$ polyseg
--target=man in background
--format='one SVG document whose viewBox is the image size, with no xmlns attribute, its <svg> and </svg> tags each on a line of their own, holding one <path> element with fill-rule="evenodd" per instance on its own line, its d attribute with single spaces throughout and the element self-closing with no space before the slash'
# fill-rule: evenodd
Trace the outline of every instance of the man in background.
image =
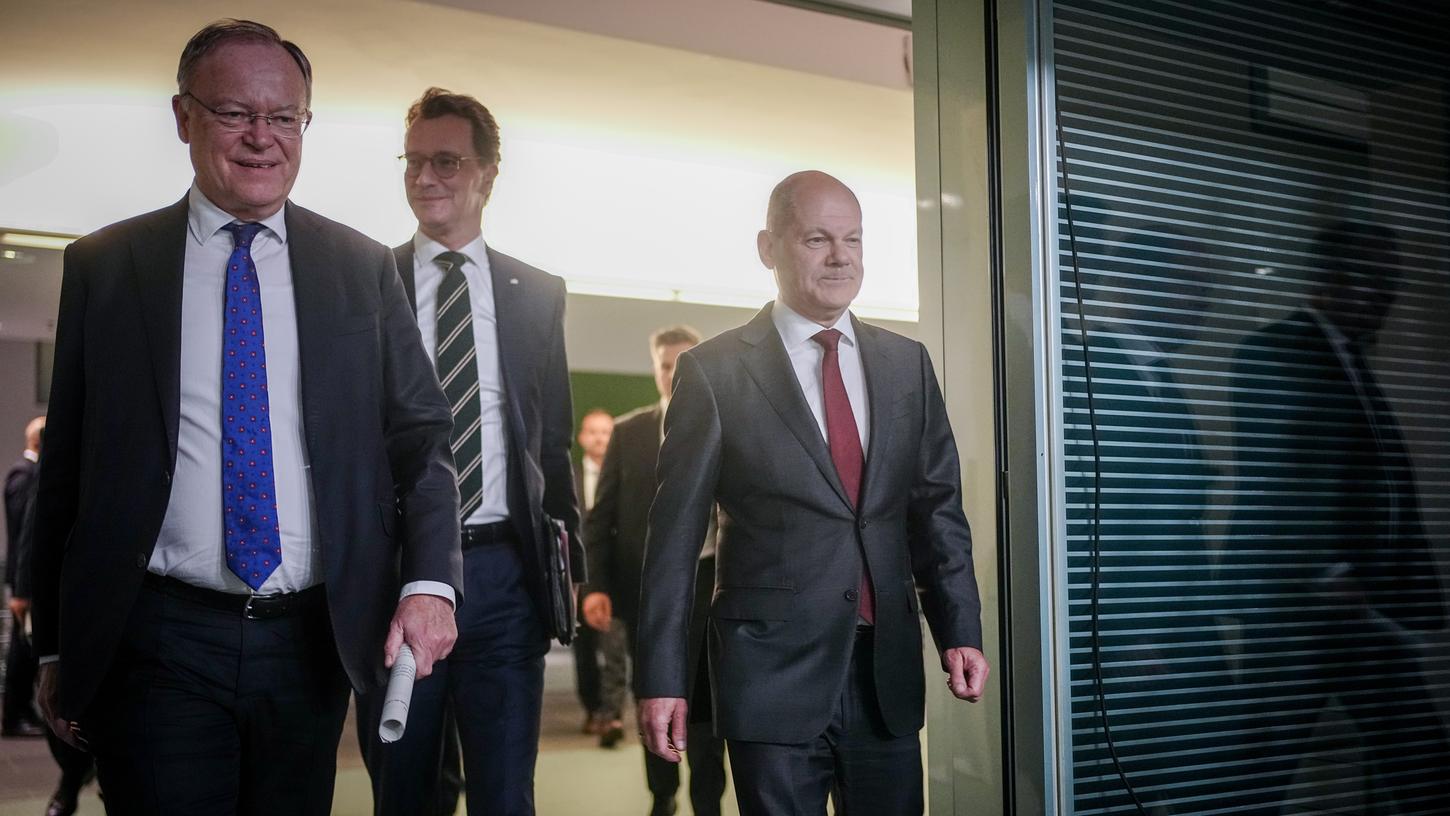
<svg viewBox="0 0 1450 816">
<path fill-rule="evenodd" d="M 28 599 L 17 596 L 17 574 L 22 524 L 33 495 L 32 487 L 37 472 L 45 417 L 35 417 L 25 427 L 25 449 L 6 475 L 4 493 L 7 539 L 5 583 L 9 596 L 8 604 L 11 614 L 11 627 L 4 688 L 3 719 L 0 723 L 0 737 L 39 737 L 45 732 L 36 715 L 33 703 L 36 672 L 36 659 L 25 631 L 25 620 L 29 607 Z"/>
<path fill-rule="evenodd" d="M 525 816 L 534 812 L 533 780 L 540 736 L 545 657 L 554 631 L 544 541 L 557 521 L 567 530 L 573 569 L 582 573 L 583 561 L 570 453 L 573 414 L 564 338 L 565 282 L 494 249 L 482 237 L 483 213 L 499 171 L 500 135 L 494 116 L 474 97 L 429 87 L 407 112 L 402 164 L 404 191 L 418 222 L 412 241 L 393 250 L 426 350 L 453 411 L 452 451 L 457 467 L 466 601 L 458 608 L 459 643 L 434 677 L 416 686 L 403 739 L 385 746 L 376 739 L 382 693 L 360 699 L 362 750 L 372 779 L 376 811 L 382 815 L 452 811 L 449 802 L 458 795 L 441 758 L 455 728 L 461 748 L 468 812 L 477 816 Z"/>
<path fill-rule="evenodd" d="M 56 788 L 46 807 L 45 816 L 68 816 L 76 812 L 81 789 L 95 777 L 94 761 L 91 754 L 64 741 L 48 729 L 43 729 L 49 750 L 61 772 Z M 10 541 L 10 557 L 13 561 L 12 610 L 19 609 L 18 615 L 23 628 L 23 617 L 32 594 L 35 514 L 34 496 L 38 487 L 38 478 L 30 481 L 30 494 L 25 501 L 22 520 L 17 536 Z M 33 449 L 38 452 L 43 448 L 44 418 L 37 418 L 30 426 L 41 425 Z M 33 689 L 26 687 L 26 699 L 33 698 Z"/>
<path fill-rule="evenodd" d="M 602 632 L 615 618 L 625 623 L 631 655 L 639 652 L 639 602 L 650 506 L 655 494 L 656 463 L 664 433 L 664 420 L 670 400 L 678 355 L 700 343 L 700 334 L 686 325 L 658 329 L 648 340 L 659 401 L 619 418 L 605 458 L 596 506 L 586 529 L 590 562 L 590 584 L 586 587 L 583 604 L 586 624 Z M 718 814 L 725 784 L 723 743 L 711 733 L 707 718 L 690 731 L 690 794 L 693 811 L 697 815 Z M 704 688 L 704 627 L 710 594 L 715 582 L 714 525 L 704 533 L 694 572 L 695 590 L 689 608 L 689 689 Z M 678 766 L 645 750 L 646 781 L 653 798 L 652 816 L 666 816 L 676 811 L 675 797 L 681 781 Z M 695 701 L 698 713 L 708 712 L 707 693 Z"/>
<path fill-rule="evenodd" d="M 576 690 L 586 714 L 583 733 L 599 736 L 601 747 L 612 748 L 623 738 L 622 710 L 627 674 L 623 625 L 615 621 L 604 632 L 587 625 L 580 626 L 572 644 L 576 671 Z M 614 426 L 614 417 L 602 408 L 594 408 L 582 415 L 577 441 L 583 454 L 574 467 L 576 490 L 581 503 L 581 531 L 586 530 L 591 509 L 595 502 L 602 463 Z M 586 536 L 585 547 L 587 553 L 590 547 Z"/>
</svg>

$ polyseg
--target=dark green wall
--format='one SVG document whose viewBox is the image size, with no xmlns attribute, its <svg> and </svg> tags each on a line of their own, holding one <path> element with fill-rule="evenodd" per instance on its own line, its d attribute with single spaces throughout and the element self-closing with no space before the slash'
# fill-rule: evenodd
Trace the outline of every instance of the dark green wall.
<svg viewBox="0 0 1450 816">
<path fill-rule="evenodd" d="M 652 376 L 573 371 L 570 375 L 573 393 L 574 427 L 577 433 L 579 421 L 585 413 L 595 408 L 602 408 L 617 416 L 638 407 L 657 401 L 659 397 Z M 582 455 L 576 445 L 573 450 L 573 456 L 576 460 Z"/>
</svg>

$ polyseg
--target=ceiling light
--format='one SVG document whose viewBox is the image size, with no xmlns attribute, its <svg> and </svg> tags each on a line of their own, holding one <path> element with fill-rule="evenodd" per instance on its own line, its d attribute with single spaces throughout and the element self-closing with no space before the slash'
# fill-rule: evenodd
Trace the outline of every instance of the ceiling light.
<svg viewBox="0 0 1450 816">
<path fill-rule="evenodd" d="M 62 236 L 31 233 L 11 232 L 0 233 L 0 243 L 12 246 L 55 251 L 64 250 L 75 238 Z"/>
</svg>

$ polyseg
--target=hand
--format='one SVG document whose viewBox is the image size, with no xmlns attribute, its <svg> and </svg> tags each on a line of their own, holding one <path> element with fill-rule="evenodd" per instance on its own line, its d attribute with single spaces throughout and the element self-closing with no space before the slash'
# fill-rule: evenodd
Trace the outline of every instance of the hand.
<svg viewBox="0 0 1450 816">
<path fill-rule="evenodd" d="M 975 703 L 981 699 L 990 670 L 987 660 L 980 650 L 969 647 L 955 647 L 945 651 L 942 656 L 943 669 L 948 673 L 948 686 L 955 697 Z"/>
<path fill-rule="evenodd" d="M 686 750 L 686 734 L 688 718 L 688 704 L 685 698 L 643 698 L 638 701 L 637 718 L 646 749 L 652 753 L 672 763 L 679 763 L 681 758 L 680 752 Z"/>
<path fill-rule="evenodd" d="M 46 724 L 61 741 L 80 750 L 84 750 L 71 726 L 70 722 L 58 714 L 58 684 L 59 662 L 50 662 L 40 666 L 36 696 L 36 700 Z"/>
<path fill-rule="evenodd" d="M 592 628 L 601 632 L 607 632 L 610 628 L 613 619 L 611 598 L 605 593 L 596 591 L 585 596 L 582 603 L 583 612 L 586 623 Z"/>
<path fill-rule="evenodd" d="M 7 602 L 13 618 L 17 624 L 23 626 L 25 618 L 28 612 L 29 604 L 30 603 L 28 599 L 12 597 Z"/>
<path fill-rule="evenodd" d="M 385 646 L 385 667 L 392 668 L 400 647 L 405 641 L 412 651 L 416 664 L 416 678 L 420 680 L 431 674 L 434 662 L 443 659 L 450 653 L 457 638 L 457 631 L 452 604 L 443 597 L 427 594 L 413 594 L 402 599 L 392 620 Z"/>
</svg>

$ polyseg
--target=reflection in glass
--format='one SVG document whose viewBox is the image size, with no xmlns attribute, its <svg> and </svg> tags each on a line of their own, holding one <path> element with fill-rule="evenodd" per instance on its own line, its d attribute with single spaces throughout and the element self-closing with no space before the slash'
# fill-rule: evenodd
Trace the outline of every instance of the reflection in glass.
<svg viewBox="0 0 1450 816">
<path fill-rule="evenodd" d="M 1208 2 L 1060 0 L 1053 7 L 1054 58 L 1071 193 L 1059 185 L 1059 257 L 1067 546 L 1069 798 L 1074 814 L 1136 813 L 1169 814 L 1450 814 L 1450 638 L 1445 615 L 1450 523 L 1450 121 L 1444 50 L 1450 19 L 1438 4 L 1212 0 Z"/>
</svg>

